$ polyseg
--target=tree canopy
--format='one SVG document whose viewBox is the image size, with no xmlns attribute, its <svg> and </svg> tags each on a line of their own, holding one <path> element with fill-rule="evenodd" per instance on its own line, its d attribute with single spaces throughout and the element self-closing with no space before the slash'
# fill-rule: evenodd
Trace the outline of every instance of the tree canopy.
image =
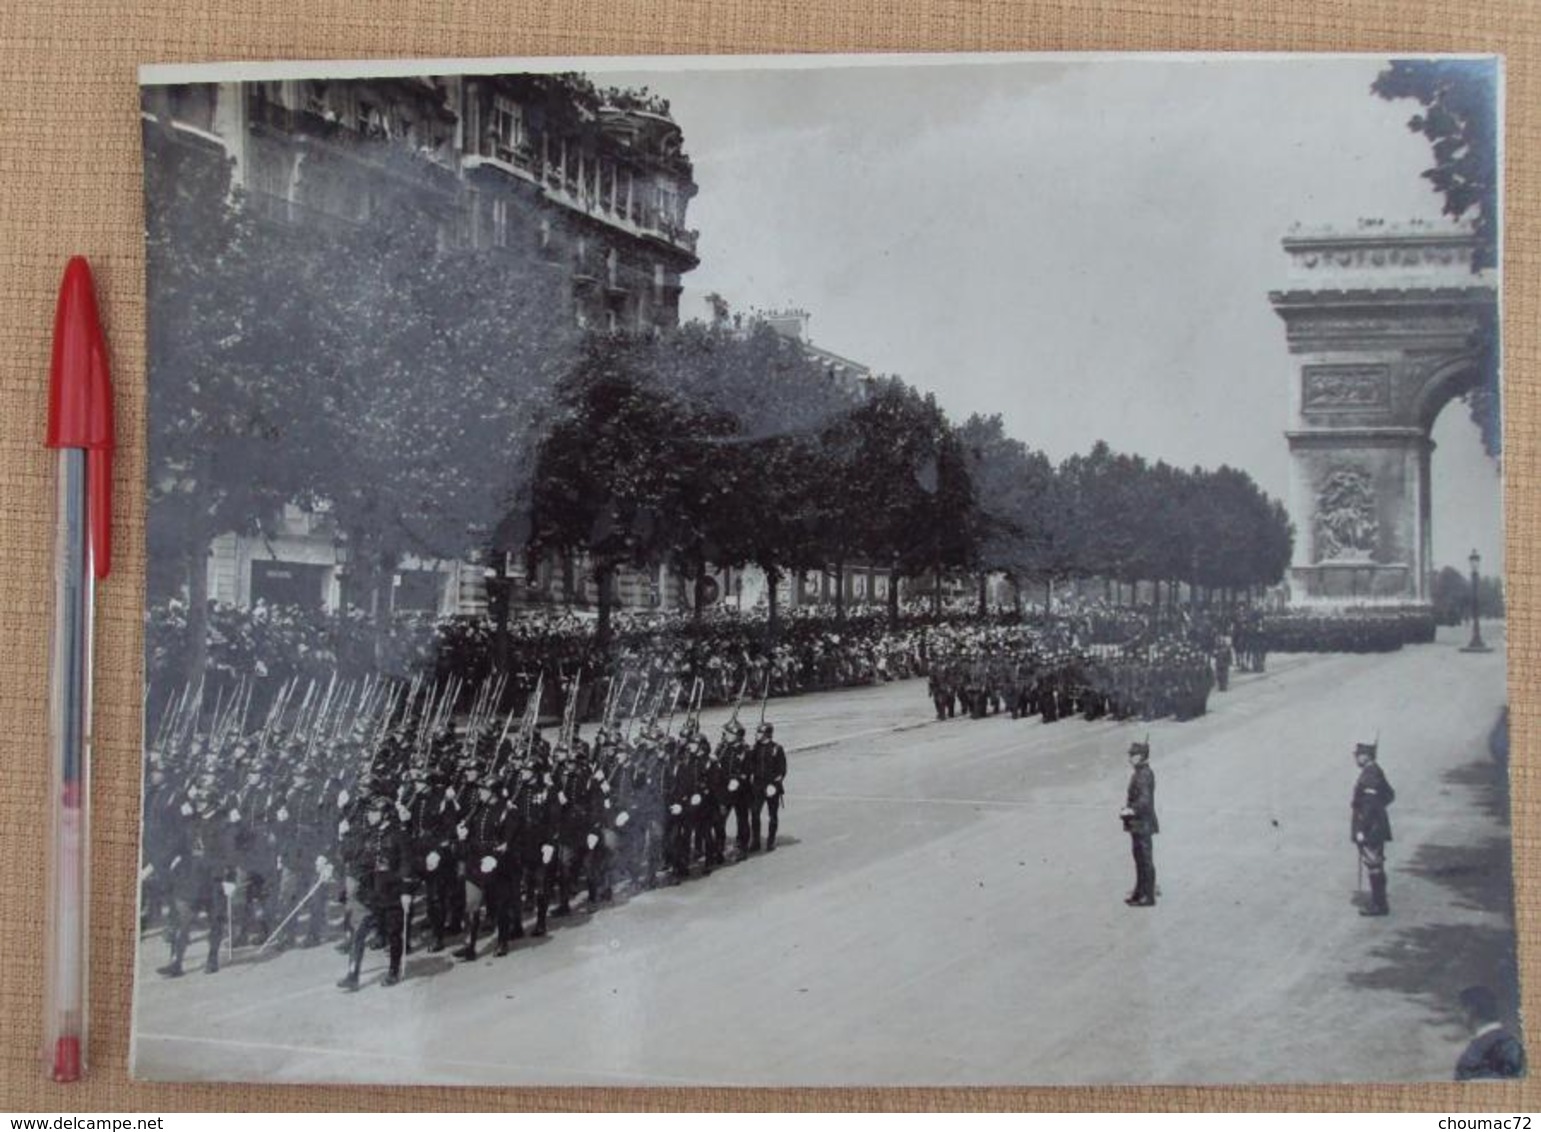
<svg viewBox="0 0 1541 1132">
<path fill-rule="evenodd" d="M 1409 129 L 1424 136 L 1430 144 L 1434 164 L 1421 174 L 1443 198 L 1445 214 L 1459 221 L 1471 214 L 1477 243 L 1473 270 L 1497 266 L 1501 236 L 1498 151 L 1498 62 L 1494 59 L 1405 59 L 1393 61 L 1372 83 L 1372 93 L 1389 100 L 1412 98 L 1425 108 L 1408 119 Z M 1470 416 L 1480 429 L 1486 451 L 1496 459 L 1502 452 L 1499 327 L 1495 321 L 1481 331 L 1481 340 L 1473 344 L 1481 357 L 1482 376 L 1477 386 L 1466 395 Z"/>
<path fill-rule="evenodd" d="M 709 570 L 755 564 L 774 582 L 790 573 L 876 568 L 889 574 L 890 615 L 898 618 L 898 580 L 927 577 L 938 600 L 948 577 L 1004 575 L 1018 584 L 1090 577 L 1236 588 L 1278 582 L 1289 559 L 1291 532 L 1283 510 L 1238 469 L 1186 470 L 1099 445 L 1058 465 L 1007 432 L 999 415 L 953 423 L 935 398 L 892 376 L 845 382 L 800 342 L 761 322 L 730 319 L 719 304 L 712 322 L 641 332 L 578 331 L 566 280 L 532 247 L 477 247 L 454 227 L 454 200 L 381 157 L 381 184 L 364 223 L 335 218 L 299 226 L 247 206 L 221 153 L 160 136 L 152 123 L 146 148 L 151 299 L 151 590 L 160 598 L 184 591 L 200 617 L 210 539 L 227 532 L 268 533 L 287 504 L 302 504 L 349 549 L 350 599 L 384 618 L 391 575 L 407 559 L 448 561 L 493 552 L 557 553 L 593 574 L 604 634 L 618 570 L 669 565 L 702 587 Z"/>
</svg>

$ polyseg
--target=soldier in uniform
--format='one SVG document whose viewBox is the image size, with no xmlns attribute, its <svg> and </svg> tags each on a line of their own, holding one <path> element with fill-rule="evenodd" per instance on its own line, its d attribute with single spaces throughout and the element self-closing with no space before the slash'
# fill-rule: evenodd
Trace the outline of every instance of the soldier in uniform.
<svg viewBox="0 0 1541 1132">
<path fill-rule="evenodd" d="M 986 716 L 988 705 L 988 665 L 982 653 L 976 653 L 971 660 L 967 670 L 967 678 L 964 695 L 965 710 L 969 718 L 982 720 Z"/>
<path fill-rule="evenodd" d="M 461 812 L 454 792 L 440 764 L 436 763 L 434 769 L 425 776 L 418 774 L 417 788 L 406 804 L 409 812 L 408 825 L 414 876 L 425 895 L 426 919 L 432 938 L 429 951 L 436 952 L 442 949 L 447 935 L 458 877 L 454 852 L 455 828 L 460 822 Z"/>
<path fill-rule="evenodd" d="M 168 978 L 183 975 L 183 960 L 194 919 L 202 912 L 209 921 L 208 950 L 205 969 L 210 974 L 219 970 L 219 951 L 227 925 L 228 893 L 234 891 L 234 875 L 228 870 L 221 847 L 225 834 L 219 804 L 208 784 L 195 785 L 178 811 L 179 821 L 170 841 L 167 870 L 171 904 L 169 930 L 170 962 L 157 971 Z"/>
<path fill-rule="evenodd" d="M 674 739 L 668 762 L 666 789 L 667 810 L 665 819 L 666 863 L 674 884 L 689 877 L 694 818 L 692 798 L 696 799 L 694 806 L 699 806 L 699 797 L 696 767 L 686 743 Z"/>
<path fill-rule="evenodd" d="M 270 792 L 259 769 L 252 764 L 248 769 L 244 783 L 229 800 L 227 811 L 229 843 L 236 872 L 236 884 L 240 899 L 233 907 L 234 917 L 230 926 L 234 944 L 239 947 L 266 939 L 268 932 L 268 887 L 277 853 L 262 820 L 267 816 Z M 234 757 L 244 758 L 244 747 L 237 744 Z"/>
<path fill-rule="evenodd" d="M 693 855 L 701 858 L 703 875 L 709 875 L 714 868 L 724 863 L 723 839 L 726 825 L 727 777 L 721 764 L 704 735 L 697 735 L 692 745 L 692 757 L 696 767 L 698 804 L 693 805 L 696 816 L 694 835 L 695 849 Z"/>
<path fill-rule="evenodd" d="M 522 917 L 524 903 L 533 903 L 536 917 L 532 935 L 539 937 L 546 935 L 550 898 L 549 883 L 550 870 L 556 854 L 557 816 L 549 779 L 535 766 L 526 765 L 520 769 L 511 803 L 514 828 L 511 858 L 517 869 L 514 890 L 515 909 L 511 935 L 516 939 L 523 934 Z"/>
<path fill-rule="evenodd" d="M 953 717 L 955 709 L 955 695 L 952 687 L 949 666 L 943 658 L 938 657 L 933 661 L 928 679 L 928 689 L 936 711 L 938 721 Z"/>
<path fill-rule="evenodd" d="M 665 863 L 665 809 L 664 782 L 667 771 L 667 757 L 661 733 L 651 725 L 645 732 L 631 766 L 628 793 L 631 810 L 630 820 L 633 831 L 627 841 L 633 882 L 644 889 L 654 888 L 658 873 Z"/>
<path fill-rule="evenodd" d="M 1217 691 L 1224 693 L 1228 690 L 1229 674 L 1232 661 L 1232 647 L 1229 639 L 1223 635 L 1218 635 L 1213 652 L 1214 672 Z"/>
<path fill-rule="evenodd" d="M 753 797 L 751 825 L 750 853 L 761 848 L 761 809 L 768 810 L 765 845 L 766 852 L 774 851 L 778 827 L 778 815 L 784 796 L 784 781 L 788 770 L 785 749 L 774 740 L 773 724 L 761 723 L 757 731 L 757 740 L 750 754 L 750 778 Z"/>
<path fill-rule="evenodd" d="M 302 919 L 306 922 L 305 947 L 319 945 L 326 926 L 326 893 L 320 862 L 325 860 L 327 849 L 321 792 L 325 787 L 312 783 L 303 768 L 295 770 L 289 790 L 278 804 L 273 816 L 281 847 L 279 859 L 279 905 L 288 911 L 289 921 L 279 931 L 279 947 L 291 946 Z M 295 901 L 308 892 L 303 907 L 295 908 Z"/>
<path fill-rule="evenodd" d="M 604 762 L 596 772 L 595 815 L 597 842 L 590 857 L 589 878 L 591 900 L 612 901 L 618 872 L 624 877 L 630 866 L 631 823 L 630 800 L 631 773 L 629 748 L 617 734 Z"/>
<path fill-rule="evenodd" d="M 465 832 L 463 837 L 468 924 L 465 945 L 454 954 L 458 958 L 469 961 L 476 959 L 476 946 L 483 919 L 490 920 L 496 937 L 497 955 L 506 954 L 513 919 L 517 918 L 517 908 L 510 909 L 517 902 L 518 886 L 511 863 L 513 835 L 511 809 L 503 789 L 487 777 L 478 784 L 477 799 L 456 833 Z"/>
<path fill-rule="evenodd" d="M 157 922 L 170 900 L 170 890 L 166 867 L 170 857 L 168 850 L 171 834 L 177 821 L 176 809 L 181 800 L 175 787 L 169 782 L 158 752 L 152 752 L 147 764 L 143 794 L 144 827 L 141 878 L 141 932 Z"/>
<path fill-rule="evenodd" d="M 590 795 L 594 789 L 593 773 L 586 748 L 580 743 L 575 743 L 574 756 L 564 764 L 559 761 L 557 772 L 558 801 L 560 816 L 556 863 L 558 906 L 554 914 L 560 917 L 571 914 L 571 898 L 581 877 L 585 879 L 585 862 L 589 851 L 588 840 L 593 831 L 593 803 Z"/>
<path fill-rule="evenodd" d="M 585 852 L 583 871 L 590 910 L 596 908 L 601 901 L 611 899 L 613 895 L 612 873 L 614 861 L 614 849 L 620 845 L 611 821 L 614 804 L 611 796 L 615 789 L 611 779 L 614 768 L 614 747 L 605 741 L 605 733 L 601 730 L 598 751 L 599 761 L 590 768 L 587 790 L 588 828 L 584 836 Z"/>
<path fill-rule="evenodd" d="M 735 818 L 735 842 L 739 859 L 746 855 L 750 839 L 750 819 L 751 801 L 749 783 L 749 750 L 744 740 L 745 730 L 742 724 L 734 722 L 724 729 L 726 737 L 718 752 L 723 767 L 727 799 L 721 823 L 722 835 L 725 842 L 726 814 L 730 809 Z"/>
<path fill-rule="evenodd" d="M 1148 764 L 1150 750 L 1148 742 L 1135 742 L 1129 747 L 1129 759 L 1132 771 L 1127 790 L 1126 802 L 1120 813 L 1125 830 L 1130 836 L 1136 875 L 1135 887 L 1125 900 L 1126 904 L 1136 907 L 1154 906 L 1156 902 L 1156 883 L 1153 856 L 1153 836 L 1160 831 L 1154 803 L 1155 783 L 1154 774 Z"/>
<path fill-rule="evenodd" d="M 1395 798 L 1395 793 L 1377 761 L 1377 743 L 1356 743 L 1354 757 L 1360 772 L 1355 784 L 1351 801 L 1351 836 L 1370 882 L 1370 898 L 1359 910 L 1362 916 L 1383 916 L 1389 913 L 1385 867 L 1385 845 L 1393 839 L 1388 810 Z"/>
<path fill-rule="evenodd" d="M 337 984 L 342 990 L 357 990 L 364 951 L 371 935 L 378 929 L 385 935 L 390 967 L 381 984 L 389 987 L 400 981 L 404 945 L 405 915 L 404 910 L 412 877 L 406 836 L 387 785 L 377 782 L 364 807 L 362 827 L 350 826 L 346 833 L 344 859 L 359 912 L 350 941 L 348 973 Z"/>
</svg>

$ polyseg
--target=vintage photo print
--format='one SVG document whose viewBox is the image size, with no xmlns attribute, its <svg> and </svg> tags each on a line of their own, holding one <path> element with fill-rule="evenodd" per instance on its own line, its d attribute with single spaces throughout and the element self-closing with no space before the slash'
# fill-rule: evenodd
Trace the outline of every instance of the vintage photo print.
<svg viewBox="0 0 1541 1132">
<path fill-rule="evenodd" d="M 149 327 L 147 679 L 133 1071 L 148 1079 L 544 1085 L 1076 1085 L 1435 1080 L 1524 1074 L 1511 865 L 1501 493 L 1500 306 L 1502 67 L 1493 57 L 1010 55 L 615 59 L 147 68 L 142 79 Z"/>
</svg>

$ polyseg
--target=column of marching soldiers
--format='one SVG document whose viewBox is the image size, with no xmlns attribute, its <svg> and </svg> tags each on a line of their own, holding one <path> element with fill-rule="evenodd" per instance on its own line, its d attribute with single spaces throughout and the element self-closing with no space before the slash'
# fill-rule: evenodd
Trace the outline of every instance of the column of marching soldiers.
<svg viewBox="0 0 1541 1132">
<path fill-rule="evenodd" d="M 571 680 L 555 744 L 539 727 L 540 683 L 523 706 L 500 712 L 507 678 L 490 679 L 469 690 L 458 681 L 312 681 L 302 694 L 295 679 L 276 694 L 259 729 L 247 729 L 255 686 L 243 682 L 206 712 L 202 684 L 168 704 L 147 753 L 141 902 L 146 930 L 163 915 L 171 959 L 158 973 L 182 976 L 191 934 L 199 920 L 208 922 L 205 971 L 212 973 L 241 946 L 263 952 L 326 942 L 339 902 L 347 973 L 338 986 L 357 990 L 363 957 L 371 942 L 389 952 L 385 987 L 397 983 L 414 933 L 426 939 L 429 952 L 458 942 L 457 958 L 475 960 L 484 934 L 500 957 L 527 931 L 544 936 L 550 915 L 567 916 L 582 896 L 589 911 L 611 901 L 621 885 L 636 891 L 709 873 L 728 861 L 728 817 L 733 816 L 736 858 L 775 847 L 788 763 L 759 697 L 759 727 L 751 744 L 739 719 L 744 687 L 715 749 L 700 727 L 701 683 L 656 685 L 629 675 L 611 682 L 593 744 L 578 736 L 579 679 Z"/>
<path fill-rule="evenodd" d="M 1260 672 L 1266 669 L 1267 643 L 1262 635 L 1239 627 L 1233 634 L 1170 636 L 1148 644 L 1084 647 L 1019 628 L 999 628 L 935 651 L 928 672 L 928 692 L 939 720 L 962 716 L 976 719 L 1006 711 L 1012 719 L 1040 718 L 1045 723 L 1073 717 L 1152 720 L 1169 717 L 1182 722 L 1205 714 L 1212 691 L 1227 691 L 1232 664 L 1243 671 Z"/>
</svg>

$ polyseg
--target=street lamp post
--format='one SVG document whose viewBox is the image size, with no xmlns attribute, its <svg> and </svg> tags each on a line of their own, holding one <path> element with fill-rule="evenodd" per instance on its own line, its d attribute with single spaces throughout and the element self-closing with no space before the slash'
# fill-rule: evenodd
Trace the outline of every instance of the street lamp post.
<svg viewBox="0 0 1541 1132">
<path fill-rule="evenodd" d="M 1479 568 L 1481 559 L 1479 554 L 1474 548 L 1468 560 L 1471 570 L 1472 614 L 1472 635 L 1469 643 L 1461 651 L 1471 653 L 1484 653 L 1492 650 L 1483 641 L 1480 630 Z"/>
</svg>

